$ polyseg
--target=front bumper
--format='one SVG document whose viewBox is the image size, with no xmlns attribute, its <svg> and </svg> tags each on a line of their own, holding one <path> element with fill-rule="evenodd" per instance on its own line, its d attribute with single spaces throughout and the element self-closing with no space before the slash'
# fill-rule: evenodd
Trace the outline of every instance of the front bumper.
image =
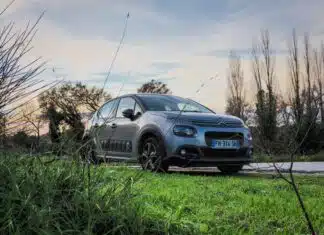
<svg viewBox="0 0 324 235">
<path fill-rule="evenodd" d="M 182 167 L 199 166 L 216 166 L 224 164 L 228 165 L 247 164 L 252 163 L 253 148 L 250 147 L 242 148 L 236 150 L 214 149 L 207 147 L 199 147 L 191 145 L 185 145 L 178 147 L 177 151 L 172 155 L 167 158 L 170 165 L 174 165 Z M 185 154 L 180 152 L 185 150 Z"/>
<path fill-rule="evenodd" d="M 249 139 L 250 133 L 249 129 L 245 128 L 224 128 L 202 127 L 193 126 L 197 129 L 197 136 L 190 138 L 177 136 L 172 133 L 169 133 L 166 143 L 167 151 L 167 159 L 170 163 L 170 165 L 175 165 L 184 167 L 187 166 L 215 166 L 223 164 L 249 164 L 252 160 L 253 150 L 252 139 Z M 240 149 L 214 149 L 211 145 L 212 139 L 236 139 L 240 141 Z M 185 154 L 181 153 L 184 148 Z"/>
</svg>

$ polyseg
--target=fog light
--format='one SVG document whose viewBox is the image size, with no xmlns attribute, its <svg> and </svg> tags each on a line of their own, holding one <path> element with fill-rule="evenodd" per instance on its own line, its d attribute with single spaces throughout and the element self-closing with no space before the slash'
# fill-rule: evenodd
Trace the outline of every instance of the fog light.
<svg viewBox="0 0 324 235">
<path fill-rule="evenodd" d="M 180 153 L 181 155 L 185 155 L 186 154 L 186 150 L 185 149 L 181 149 Z"/>
</svg>

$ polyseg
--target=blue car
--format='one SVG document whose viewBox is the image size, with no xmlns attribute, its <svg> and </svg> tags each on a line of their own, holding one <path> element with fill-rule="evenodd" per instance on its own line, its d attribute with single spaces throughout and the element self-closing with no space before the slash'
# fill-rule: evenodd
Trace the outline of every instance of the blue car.
<svg viewBox="0 0 324 235">
<path fill-rule="evenodd" d="M 137 161 L 145 169 L 152 171 L 167 171 L 170 166 L 188 167 L 217 166 L 220 171 L 227 173 L 234 173 L 240 171 L 244 164 L 249 164 L 252 160 L 253 149 L 251 132 L 242 120 L 234 116 L 217 114 L 208 108 L 192 100 L 171 95 L 159 94 L 128 94 L 109 100 L 96 111 L 86 125 L 84 139 L 91 143 L 92 149 L 89 155 L 92 161 L 109 160 L 124 160 Z"/>
</svg>

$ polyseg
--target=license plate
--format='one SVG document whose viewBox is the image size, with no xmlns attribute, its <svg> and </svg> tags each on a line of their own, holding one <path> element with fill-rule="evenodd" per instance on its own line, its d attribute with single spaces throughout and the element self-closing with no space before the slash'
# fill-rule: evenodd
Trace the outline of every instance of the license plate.
<svg viewBox="0 0 324 235">
<path fill-rule="evenodd" d="M 212 148 L 221 149 L 238 149 L 240 146 L 240 144 L 239 140 L 212 140 Z"/>
</svg>

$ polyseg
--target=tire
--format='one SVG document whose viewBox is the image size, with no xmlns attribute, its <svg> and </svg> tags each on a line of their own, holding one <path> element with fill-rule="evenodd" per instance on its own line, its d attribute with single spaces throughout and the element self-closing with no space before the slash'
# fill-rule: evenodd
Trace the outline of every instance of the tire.
<svg viewBox="0 0 324 235">
<path fill-rule="evenodd" d="M 241 169 L 242 171 L 243 165 L 241 164 L 237 165 L 220 165 L 216 167 L 223 173 L 228 174 L 238 173 Z"/>
<path fill-rule="evenodd" d="M 139 159 L 139 161 L 143 170 L 148 170 L 152 172 L 167 172 L 169 167 L 169 164 L 164 160 L 165 156 L 166 156 L 164 147 L 162 143 L 155 137 L 148 137 L 142 142 L 139 153 L 140 154 Z"/>
<path fill-rule="evenodd" d="M 89 138 L 91 137 L 86 137 L 88 138 L 84 138 L 82 142 L 83 146 L 81 150 L 81 157 L 83 162 L 93 164 L 95 165 L 100 164 L 100 160 L 98 159 L 96 155 L 95 146 L 94 142 Z"/>
</svg>

